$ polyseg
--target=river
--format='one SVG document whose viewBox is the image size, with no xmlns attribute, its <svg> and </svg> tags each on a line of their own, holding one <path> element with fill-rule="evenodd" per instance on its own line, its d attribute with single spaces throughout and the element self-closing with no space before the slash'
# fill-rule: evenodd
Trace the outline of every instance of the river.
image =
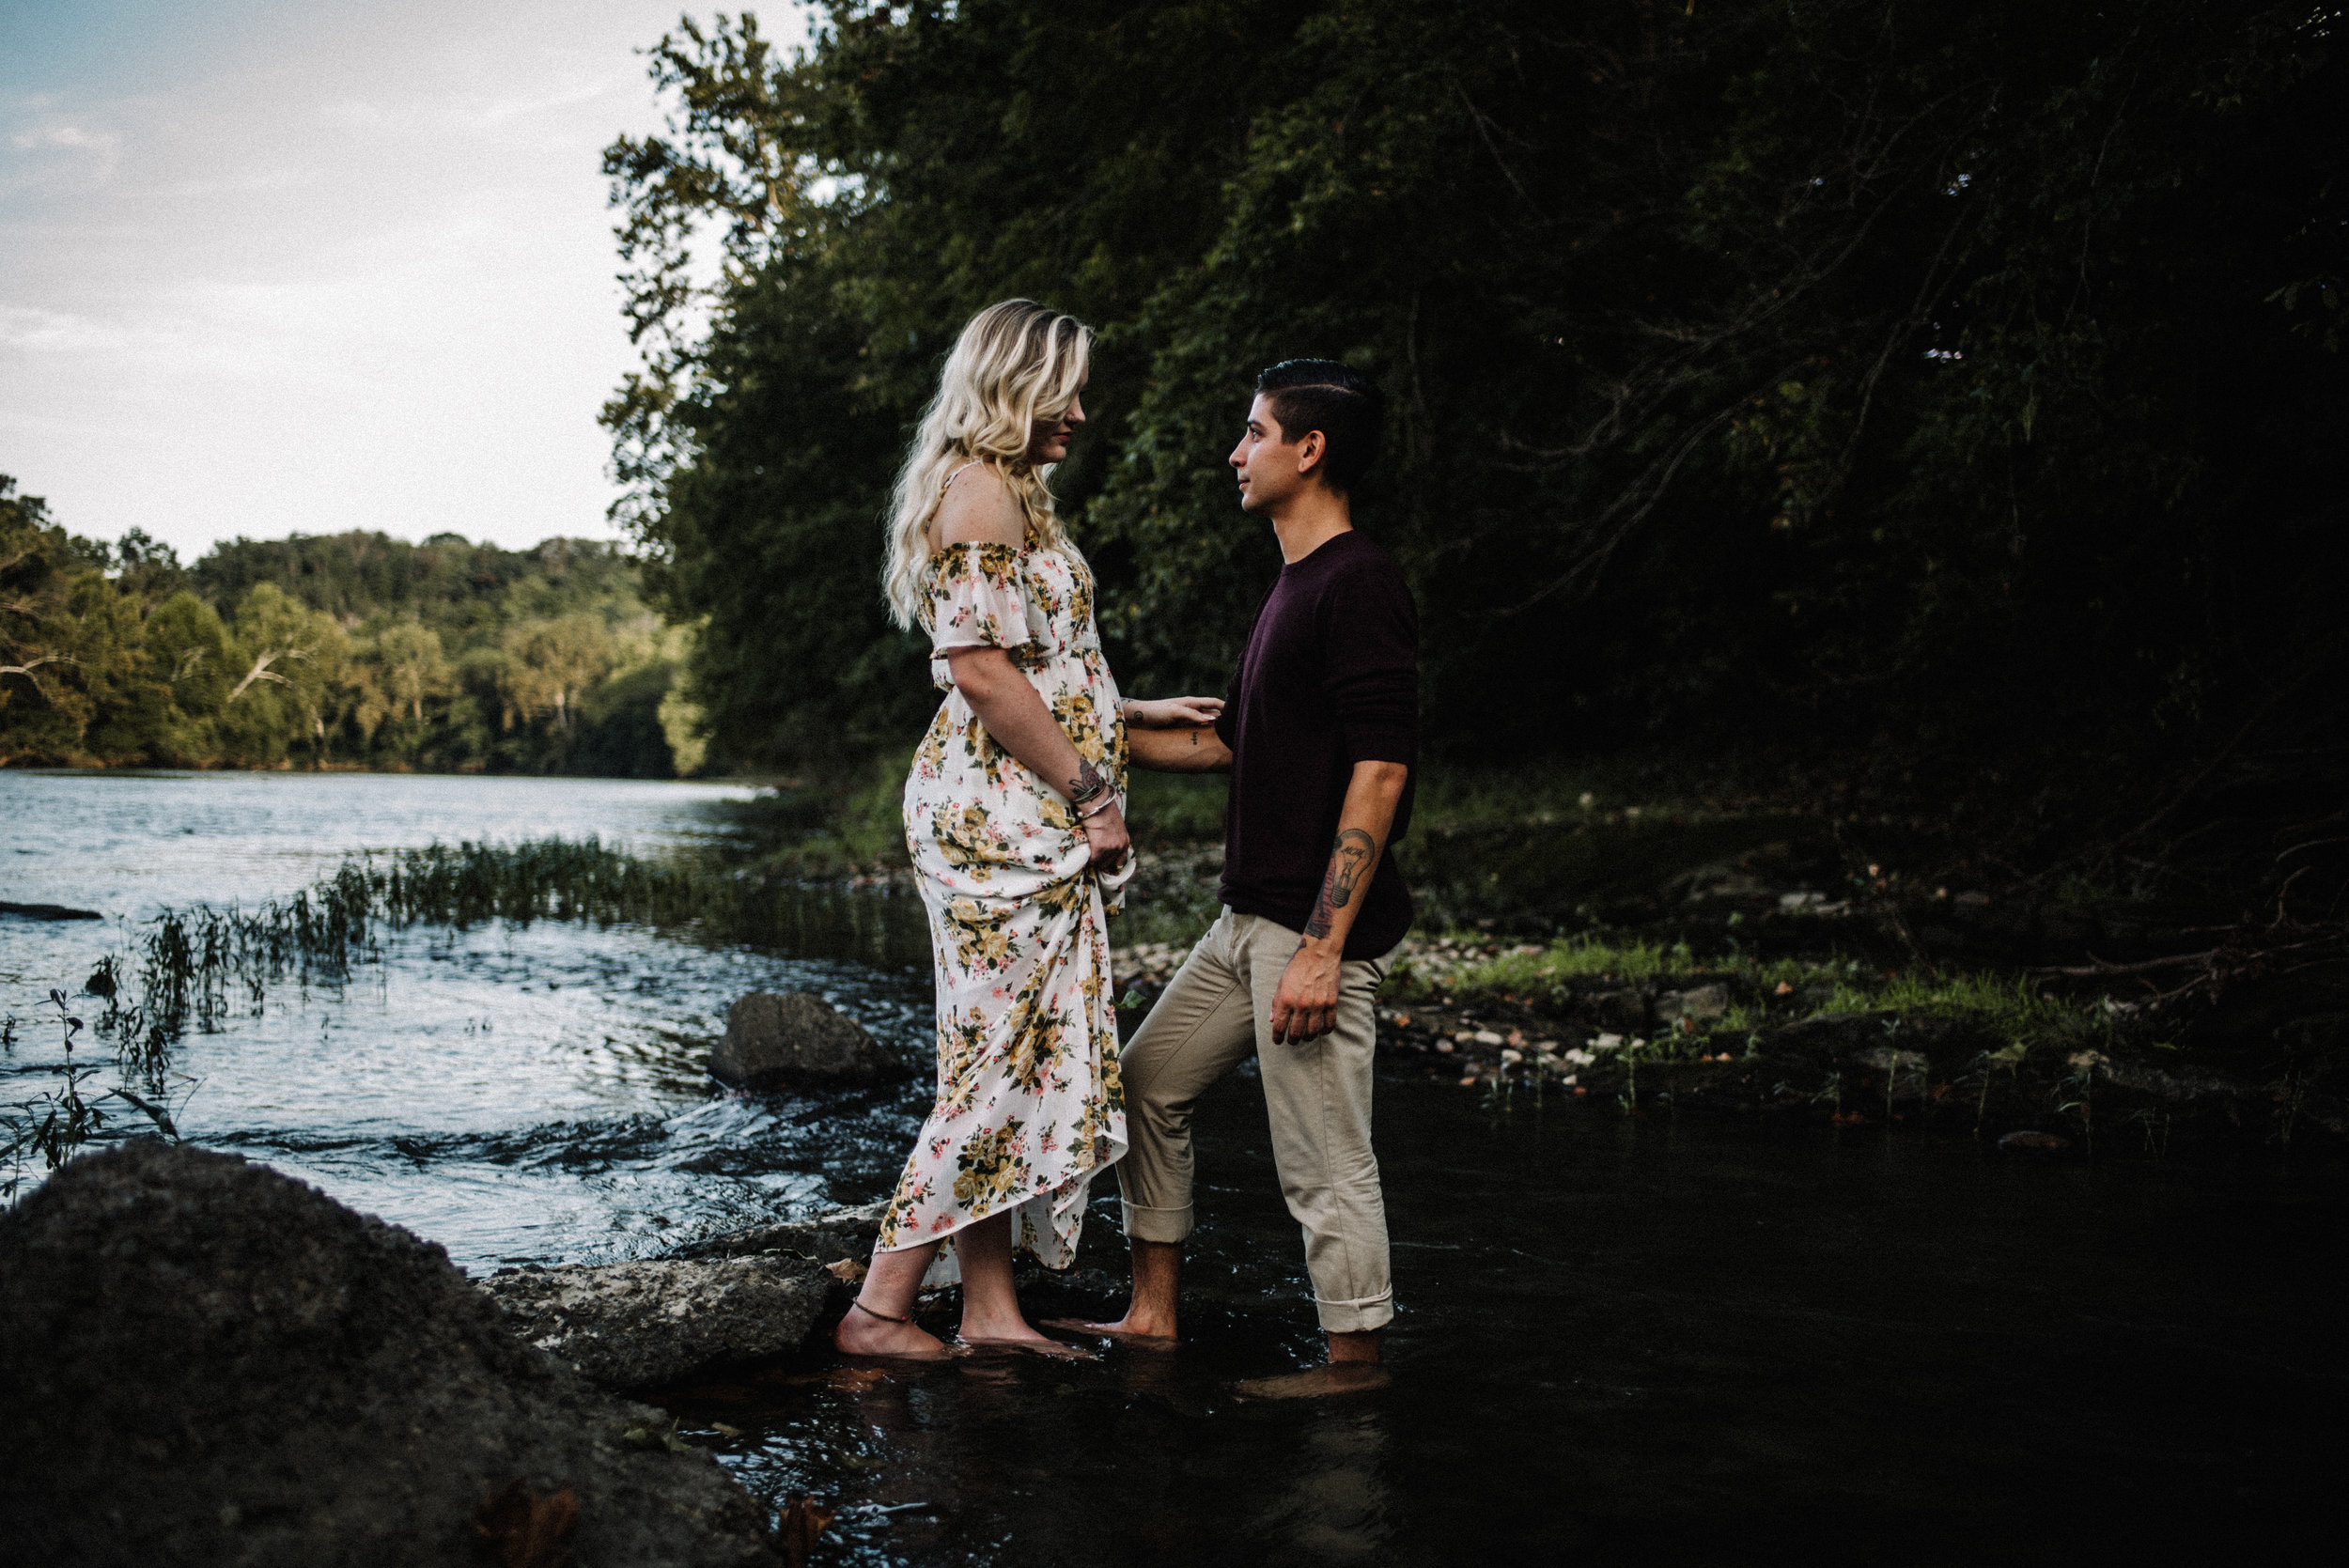
<svg viewBox="0 0 2349 1568">
<path fill-rule="evenodd" d="M 1382 1080 L 1377 1119 L 1401 1299 L 1388 1389 L 1328 1402 L 1247 1403 L 1234 1382 L 1309 1363 L 1315 1348 L 1296 1231 L 1279 1204 L 1255 1086 L 1243 1072 L 1201 1109 L 1204 1227 L 1191 1254 L 1190 1342 L 1174 1357 L 1115 1350 L 1087 1364 L 985 1358 L 918 1371 L 795 1365 L 676 1393 L 683 1426 L 770 1500 L 812 1491 L 839 1512 L 814 1560 L 919 1564 L 1588 1561 L 1744 1562 L 1788 1557 L 1953 1563 L 2284 1552 L 2323 1541 L 2349 1446 L 2338 1412 L 2349 1374 L 2337 1312 L 2349 1278 L 2349 1204 L 2336 1166 L 2278 1157 L 2201 1166 L 2127 1158 L 2037 1160 L 1921 1135 L 1730 1128 L 1486 1095 L 1401 1075 Z M 467 1268 L 646 1255 L 698 1234 L 884 1194 L 923 1110 L 923 1090 L 761 1101 L 716 1094 L 699 1062 L 734 996 L 756 987 L 813 989 L 911 1052 L 927 1041 L 927 973 L 898 910 L 890 939 L 711 946 L 637 928 L 553 924 L 408 933 L 345 986 L 279 986 L 173 1050 L 188 1138 L 265 1162 L 442 1243 Z M 646 850 L 723 844 L 748 791 L 698 784 L 291 774 L 0 774 L 0 899 L 92 908 L 104 922 L 0 921 L 0 1007 L 19 1020 L 1 1065 L 16 1100 L 49 1083 L 59 1056 L 43 1008 L 165 906 L 285 897 L 353 851 L 590 832 Z M 1037 1312 L 1107 1309 L 1122 1265 L 1105 1182 L 1075 1279 L 1034 1293 Z"/>
</svg>

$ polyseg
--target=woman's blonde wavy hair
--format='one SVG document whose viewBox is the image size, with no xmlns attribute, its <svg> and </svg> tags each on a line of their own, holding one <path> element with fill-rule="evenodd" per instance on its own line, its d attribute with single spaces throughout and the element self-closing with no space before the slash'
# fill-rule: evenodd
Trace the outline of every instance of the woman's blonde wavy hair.
<svg viewBox="0 0 2349 1568">
<path fill-rule="evenodd" d="M 889 520 L 883 587 L 893 618 L 902 629 L 917 625 L 925 598 L 922 578 L 931 553 L 926 527 L 947 477 L 967 462 L 983 462 L 999 474 L 1023 506 L 1031 547 L 1054 550 L 1081 564 L 1083 558 L 1060 526 L 1047 483 L 1052 465 L 1035 466 L 1028 460 L 1037 425 L 1056 422 L 1074 400 L 1086 377 L 1093 334 L 1076 319 L 1025 299 L 1012 299 L 981 310 L 964 328 L 943 367 L 938 391 L 926 411 L 895 485 Z"/>
</svg>

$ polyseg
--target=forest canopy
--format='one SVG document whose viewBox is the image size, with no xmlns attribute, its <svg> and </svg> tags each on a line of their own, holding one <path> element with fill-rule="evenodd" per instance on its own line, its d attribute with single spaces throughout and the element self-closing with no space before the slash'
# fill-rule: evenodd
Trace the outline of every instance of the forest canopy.
<svg viewBox="0 0 2349 1568">
<path fill-rule="evenodd" d="M 642 601 L 634 564 L 607 544 L 557 538 L 520 552 L 442 534 L 416 545 L 365 532 L 221 544 L 189 567 L 136 529 L 114 545 L 72 536 L 0 475 L 0 763 L 272 767 L 293 765 L 667 776 L 698 767 L 697 716 L 673 689 L 691 635 L 663 624 Z"/>
<path fill-rule="evenodd" d="M 882 498 L 947 345 L 975 308 L 1021 294 L 1075 313 L 1100 330 L 1089 426 L 1053 486 L 1101 581 L 1113 666 L 1131 691 L 1218 691 L 1276 557 L 1222 468 L 1257 368 L 1295 354 L 1343 358 L 1390 393 L 1390 458 L 1356 499 L 1363 524 L 1402 559 L 1422 604 L 1429 743 L 1458 760 L 1670 743 L 1829 748 L 1916 765 L 2059 750 L 2109 774 L 2215 752 L 2252 718 L 2273 750 L 2321 725 L 2341 687 L 2341 624 L 2310 559 L 2342 521 L 2342 297 L 2349 257 L 2338 7 L 2167 0 L 2085 7 L 1800 0 L 1563 6 L 1541 0 L 922 1 L 824 6 L 806 49 L 779 53 L 750 14 L 685 21 L 648 53 L 669 128 L 607 150 L 641 368 L 605 411 L 657 600 L 702 626 L 691 675 L 717 748 L 737 760 L 848 768 L 914 734 L 933 695 L 877 597 Z"/>
</svg>

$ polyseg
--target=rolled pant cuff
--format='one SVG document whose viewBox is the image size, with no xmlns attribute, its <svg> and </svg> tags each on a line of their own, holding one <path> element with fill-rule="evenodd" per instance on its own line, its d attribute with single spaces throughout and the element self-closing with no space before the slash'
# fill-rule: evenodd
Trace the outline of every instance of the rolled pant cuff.
<svg viewBox="0 0 2349 1568">
<path fill-rule="evenodd" d="M 1125 1234 L 1129 1238 L 1167 1244 L 1178 1244 L 1188 1239 L 1194 1227 L 1193 1209 L 1188 1205 L 1178 1208 L 1155 1208 L 1140 1205 L 1121 1199 Z"/>
<path fill-rule="evenodd" d="M 1377 1296 L 1351 1301 L 1332 1301 L 1316 1298 L 1315 1304 L 1320 1327 L 1327 1333 L 1366 1332 L 1384 1327 L 1394 1318 L 1392 1291 Z"/>
</svg>

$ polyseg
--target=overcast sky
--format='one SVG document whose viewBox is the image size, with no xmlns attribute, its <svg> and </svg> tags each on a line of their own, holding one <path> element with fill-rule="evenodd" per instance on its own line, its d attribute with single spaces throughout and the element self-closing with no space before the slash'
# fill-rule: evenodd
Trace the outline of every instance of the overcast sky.
<svg viewBox="0 0 2349 1568">
<path fill-rule="evenodd" d="M 659 119 L 638 51 L 676 23 L 679 0 L 0 0 L 0 467 L 73 532 L 110 539 L 139 526 L 192 559 L 217 539 L 368 528 L 412 539 L 445 530 L 518 546 L 554 535 L 608 537 L 607 443 L 595 413 L 633 357 L 621 323 L 600 149 L 617 132 L 654 130 Z M 798 36 L 795 7 L 760 7 L 770 37 Z"/>
</svg>

